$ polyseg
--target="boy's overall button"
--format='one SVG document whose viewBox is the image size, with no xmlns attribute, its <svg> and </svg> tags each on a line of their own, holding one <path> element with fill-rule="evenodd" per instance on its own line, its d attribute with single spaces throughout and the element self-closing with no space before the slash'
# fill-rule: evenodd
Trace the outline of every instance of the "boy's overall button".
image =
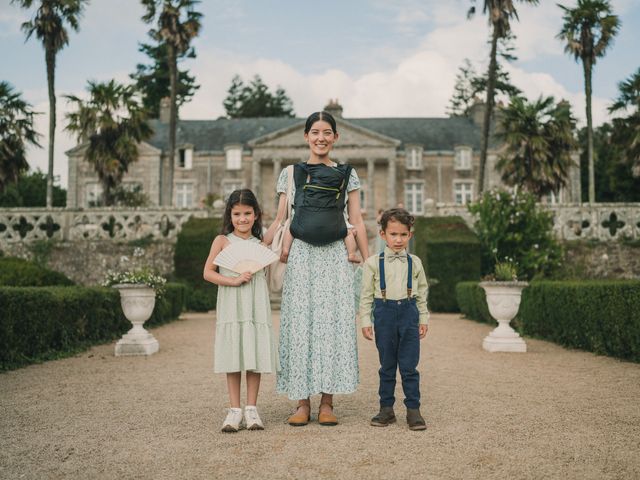
<svg viewBox="0 0 640 480">
<path fill-rule="evenodd" d="M 400 299 L 399 301 L 398 299 L 397 304 L 400 305 L 401 303 Z"/>
</svg>

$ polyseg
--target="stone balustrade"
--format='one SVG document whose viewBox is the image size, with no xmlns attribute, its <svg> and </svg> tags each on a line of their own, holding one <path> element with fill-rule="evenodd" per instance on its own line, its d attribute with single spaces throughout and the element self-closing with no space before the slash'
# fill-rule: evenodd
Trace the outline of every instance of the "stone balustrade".
<svg viewBox="0 0 640 480">
<path fill-rule="evenodd" d="M 78 240 L 107 240 L 128 241 L 146 238 L 157 240 L 174 241 L 183 224 L 191 217 L 205 218 L 214 215 L 211 211 L 204 209 L 175 209 L 169 208 L 129 209 L 103 208 L 97 209 L 31 208 L 0 209 L 0 245 L 41 240 L 73 241 Z"/>
</svg>

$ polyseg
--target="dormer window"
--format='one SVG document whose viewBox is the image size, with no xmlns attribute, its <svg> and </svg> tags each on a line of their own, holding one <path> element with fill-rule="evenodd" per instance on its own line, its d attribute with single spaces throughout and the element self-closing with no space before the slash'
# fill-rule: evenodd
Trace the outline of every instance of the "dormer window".
<svg viewBox="0 0 640 480">
<path fill-rule="evenodd" d="M 455 170 L 471 170 L 472 166 L 472 149 L 469 147 L 456 147 L 455 152 L 454 166 Z"/>
<path fill-rule="evenodd" d="M 406 168 L 410 170 L 415 170 L 422 169 L 422 156 L 423 152 L 421 147 L 413 146 L 408 148 L 406 154 Z"/>
<path fill-rule="evenodd" d="M 231 146 L 225 148 L 226 162 L 226 170 L 240 170 L 242 167 L 242 146 Z"/>
<path fill-rule="evenodd" d="M 193 148 L 189 147 L 185 147 L 178 150 L 178 168 L 185 169 L 192 169 L 193 163 Z"/>
</svg>

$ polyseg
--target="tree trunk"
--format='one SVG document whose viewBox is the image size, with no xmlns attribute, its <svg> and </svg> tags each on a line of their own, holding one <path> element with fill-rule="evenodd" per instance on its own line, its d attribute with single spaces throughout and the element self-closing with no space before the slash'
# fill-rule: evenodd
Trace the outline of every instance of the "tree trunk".
<svg viewBox="0 0 640 480">
<path fill-rule="evenodd" d="M 478 195 L 481 196 L 484 190 L 485 179 L 490 126 L 493 109 L 495 89 L 496 79 L 498 31 L 494 25 L 493 29 L 487 85 L 487 94 L 484 114 L 480 156 L 479 175 Z"/>
<path fill-rule="evenodd" d="M 594 153 L 593 138 L 592 111 L 591 105 L 592 103 L 592 87 L 591 82 L 592 78 L 592 64 L 590 59 L 587 58 L 583 60 L 584 75 L 585 85 L 586 105 L 587 131 L 587 152 L 589 180 L 589 203 L 592 204 L 596 202 L 595 193 Z"/>
<path fill-rule="evenodd" d="M 168 199 L 169 205 L 173 206 L 173 184 L 175 161 L 175 149 L 177 121 L 177 68 L 176 47 L 170 43 L 167 43 L 170 81 L 170 110 L 169 133 L 169 140 L 168 153 L 169 157 L 168 176 Z"/>
<path fill-rule="evenodd" d="M 54 81 L 55 79 L 55 65 L 56 55 L 53 49 L 47 48 L 45 54 L 48 86 L 49 106 L 49 138 L 48 161 L 47 186 L 46 193 L 46 207 L 50 209 L 53 205 L 54 152 L 56 120 L 56 102 Z"/>
</svg>

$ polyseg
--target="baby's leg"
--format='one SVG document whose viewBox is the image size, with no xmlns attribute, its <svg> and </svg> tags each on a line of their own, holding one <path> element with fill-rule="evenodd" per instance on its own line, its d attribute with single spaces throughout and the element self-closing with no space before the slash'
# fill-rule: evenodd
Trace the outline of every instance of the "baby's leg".
<svg viewBox="0 0 640 480">
<path fill-rule="evenodd" d="M 356 253 L 357 245 L 355 237 L 356 233 L 354 228 L 349 228 L 347 235 L 344 239 L 348 254 L 348 258 L 349 262 L 355 263 L 359 263 L 358 257 Z"/>
<path fill-rule="evenodd" d="M 284 235 L 283 240 L 282 250 L 280 260 L 283 263 L 287 263 L 288 257 L 293 240 L 293 237 L 291 233 L 289 228 L 287 228 Z"/>
</svg>

